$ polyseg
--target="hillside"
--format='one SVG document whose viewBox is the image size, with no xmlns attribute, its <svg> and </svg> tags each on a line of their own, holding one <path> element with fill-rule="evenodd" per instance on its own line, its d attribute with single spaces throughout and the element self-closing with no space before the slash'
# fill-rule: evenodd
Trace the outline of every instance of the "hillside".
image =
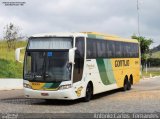
<svg viewBox="0 0 160 119">
<path fill-rule="evenodd" d="M 151 52 L 154 52 L 152 53 L 160 51 L 160 45 L 158 45 L 158 46 L 153 48 L 152 50 L 151 48 Z"/>
<path fill-rule="evenodd" d="M 160 51 L 156 51 L 158 52 L 153 52 L 151 56 L 153 58 L 160 58 Z"/>
<path fill-rule="evenodd" d="M 10 49 L 8 49 L 7 44 L 5 41 L 0 41 L 0 78 L 22 78 L 23 70 L 22 71 L 23 65 L 24 64 L 15 61 L 15 50 L 13 49 L 8 50 Z M 18 41 L 16 44 L 16 48 L 21 47 L 25 47 L 26 45 L 26 41 Z M 22 51 L 21 55 L 21 59 L 23 59 L 24 55 L 24 51 Z"/>
</svg>

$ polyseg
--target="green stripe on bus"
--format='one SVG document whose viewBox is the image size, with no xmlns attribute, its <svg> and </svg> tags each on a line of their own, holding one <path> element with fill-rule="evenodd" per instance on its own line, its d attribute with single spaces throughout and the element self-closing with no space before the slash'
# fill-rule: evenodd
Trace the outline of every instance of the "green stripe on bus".
<svg viewBox="0 0 160 119">
<path fill-rule="evenodd" d="M 57 83 L 47 83 L 43 86 L 46 88 L 57 88 L 60 84 L 60 82 L 55 82 Z"/>
<path fill-rule="evenodd" d="M 109 59 L 104 59 L 105 65 L 106 69 L 107 67 L 107 73 L 106 71 L 109 81 L 111 82 L 109 83 L 113 83 L 112 84 L 116 82 L 114 76 L 112 68 L 111 60 Z M 107 64 L 107 65 L 106 66 L 106 64 Z"/>
<path fill-rule="evenodd" d="M 62 82 L 56 82 L 55 84 L 54 82 L 50 88 L 58 88 L 61 83 Z"/>
<path fill-rule="evenodd" d="M 45 83 L 44 87 L 47 88 L 51 87 L 52 83 Z"/>
<path fill-rule="evenodd" d="M 102 36 L 92 34 L 88 34 L 88 38 L 100 39 L 104 39 L 104 37 Z"/>
<path fill-rule="evenodd" d="M 102 36 L 96 36 L 97 39 L 104 39 L 104 37 Z"/>
<path fill-rule="evenodd" d="M 90 34 L 88 34 L 88 38 L 96 38 L 96 35 Z"/>
<path fill-rule="evenodd" d="M 109 85 L 110 83 L 108 79 L 108 77 L 106 71 L 105 65 L 103 59 L 98 59 L 96 60 L 98 67 L 101 79 L 104 85 Z"/>
</svg>

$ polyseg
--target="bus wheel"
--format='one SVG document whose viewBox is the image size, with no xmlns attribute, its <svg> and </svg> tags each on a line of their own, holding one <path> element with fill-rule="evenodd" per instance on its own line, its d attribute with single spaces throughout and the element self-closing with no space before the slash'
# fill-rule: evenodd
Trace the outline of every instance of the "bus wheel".
<svg viewBox="0 0 160 119">
<path fill-rule="evenodd" d="M 124 81 L 123 91 L 126 91 L 128 87 L 128 79 L 126 77 Z"/>
<path fill-rule="evenodd" d="M 91 100 L 93 93 L 93 88 L 90 82 L 87 86 L 86 91 L 86 96 L 84 97 L 84 101 L 87 102 Z"/>
<path fill-rule="evenodd" d="M 131 80 L 128 81 L 127 90 L 129 90 L 131 89 Z"/>
</svg>

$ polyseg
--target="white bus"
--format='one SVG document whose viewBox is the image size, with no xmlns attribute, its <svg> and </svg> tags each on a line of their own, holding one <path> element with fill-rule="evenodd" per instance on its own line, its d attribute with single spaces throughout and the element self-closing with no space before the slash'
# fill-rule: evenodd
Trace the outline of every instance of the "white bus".
<svg viewBox="0 0 160 119">
<path fill-rule="evenodd" d="M 84 98 L 85 101 L 89 101 L 92 97 L 95 94 L 119 88 L 123 88 L 125 90 L 131 90 L 131 85 L 138 82 L 140 78 L 140 60 L 139 45 L 137 40 L 130 39 L 126 39 L 116 36 L 108 35 L 92 32 L 85 32 L 83 33 L 56 33 L 40 34 L 34 35 L 29 38 L 28 43 L 25 54 L 24 63 L 24 71 L 23 75 L 24 83 L 23 82 L 25 97 L 28 98 L 55 99 L 59 99 L 72 100 L 80 98 Z"/>
</svg>

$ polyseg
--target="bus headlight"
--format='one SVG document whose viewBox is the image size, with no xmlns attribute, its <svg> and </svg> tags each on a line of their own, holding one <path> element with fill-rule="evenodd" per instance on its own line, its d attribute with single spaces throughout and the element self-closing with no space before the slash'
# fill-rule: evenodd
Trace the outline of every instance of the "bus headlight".
<svg viewBox="0 0 160 119">
<path fill-rule="evenodd" d="M 62 85 L 59 87 L 59 91 L 60 90 L 71 88 L 71 84 L 66 84 L 68 85 Z"/>
<path fill-rule="evenodd" d="M 30 88 L 31 90 L 31 86 L 29 84 L 23 83 L 23 86 L 26 88 Z"/>
</svg>

